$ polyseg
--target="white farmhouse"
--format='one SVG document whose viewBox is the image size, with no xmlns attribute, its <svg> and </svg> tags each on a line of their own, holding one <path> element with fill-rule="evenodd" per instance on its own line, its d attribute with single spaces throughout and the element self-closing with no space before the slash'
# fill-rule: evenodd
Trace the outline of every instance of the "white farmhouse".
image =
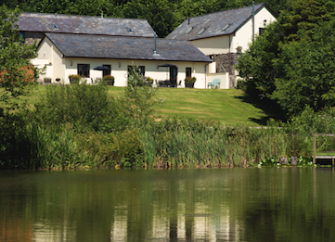
<svg viewBox="0 0 335 242">
<path fill-rule="evenodd" d="M 184 81 L 185 77 L 196 77 L 195 88 L 206 88 L 206 76 L 205 67 L 212 61 L 189 42 L 163 39 L 157 39 L 156 44 L 153 38 L 121 36 L 78 34 L 46 33 L 38 48 L 38 57 L 31 62 L 36 66 L 46 67 L 46 72 L 44 76 L 52 78 L 52 82 L 60 82 L 69 83 L 69 75 L 80 75 L 90 83 L 95 80 L 101 78 L 103 74 L 107 75 L 111 75 L 115 77 L 115 86 L 127 86 L 128 70 L 130 66 L 135 65 L 141 69 L 143 76 L 152 78 L 158 82 L 164 80 L 170 81 L 170 87 L 185 87 Z M 93 70 L 99 66 L 109 67 L 107 71 Z M 156 51 L 153 50 L 156 45 Z"/>
<path fill-rule="evenodd" d="M 171 33 L 165 38 L 172 40 L 183 40 L 190 41 L 196 47 L 206 55 L 213 60 L 208 71 L 208 80 L 221 77 L 223 72 L 229 75 L 230 85 L 221 83 L 221 88 L 232 87 L 236 84 L 236 77 L 238 74 L 233 67 L 237 62 L 238 55 L 244 52 L 255 37 L 263 32 L 269 23 L 276 21 L 276 15 L 268 8 L 266 4 L 262 4 L 229 10 L 188 18 Z"/>
<path fill-rule="evenodd" d="M 61 82 L 69 83 L 69 75 L 80 75 L 90 83 L 100 78 L 104 75 L 111 75 L 115 77 L 115 86 L 127 86 L 128 68 L 133 65 L 140 67 L 144 76 L 159 81 L 165 81 L 174 87 L 185 87 L 184 77 L 196 77 L 195 88 L 206 88 L 206 66 L 213 61 L 189 42 L 173 40 L 154 38 L 154 32 L 147 20 L 68 15 L 58 14 L 22 13 L 19 18 L 18 24 L 20 33 L 27 44 L 38 41 L 38 57 L 32 60 L 33 65 L 41 69 L 45 69 L 45 74 L 41 76 L 42 79 L 46 77 L 51 79 L 53 83 Z M 103 71 L 93 70 L 102 66 L 106 69 Z"/>
</svg>

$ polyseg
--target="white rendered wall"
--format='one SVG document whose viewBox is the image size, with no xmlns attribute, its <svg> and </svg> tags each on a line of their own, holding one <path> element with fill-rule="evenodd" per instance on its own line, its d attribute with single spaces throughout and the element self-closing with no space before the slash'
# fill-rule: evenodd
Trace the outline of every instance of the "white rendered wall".
<svg viewBox="0 0 335 242">
<path fill-rule="evenodd" d="M 231 52 L 237 53 L 236 52 L 236 48 L 239 46 L 243 47 L 242 48 L 242 52 L 245 52 L 249 47 L 249 45 L 252 41 L 252 18 L 247 22 L 239 29 L 237 31 L 233 40 L 231 48 Z M 255 16 L 255 26 L 254 30 L 255 32 L 255 37 L 259 35 L 259 28 L 266 28 L 266 26 L 275 21 L 276 21 L 276 19 L 264 6 Z M 266 20 L 266 24 L 264 27 L 264 20 Z"/>
<path fill-rule="evenodd" d="M 229 38 L 229 36 L 221 36 L 208 38 L 196 40 L 191 41 L 191 43 L 206 55 L 211 55 L 218 54 L 229 53 L 229 40 L 231 43 L 232 39 L 232 34 Z"/>
<path fill-rule="evenodd" d="M 237 53 L 236 47 L 241 46 L 243 52 L 248 49 L 249 44 L 251 43 L 252 37 L 252 17 L 242 26 L 236 31 L 235 35 L 230 35 L 213 37 L 202 39 L 196 40 L 192 40 L 191 43 L 206 55 L 223 54 L 229 53 L 229 42 L 230 44 L 230 53 Z M 264 6 L 260 11 L 256 13 L 255 18 L 255 36 L 259 35 L 259 28 L 264 28 L 268 25 L 277 20 Z M 264 27 L 264 20 L 266 20 L 266 25 Z"/>
<path fill-rule="evenodd" d="M 145 66 L 145 77 L 149 77 L 155 80 L 169 80 L 170 76 L 170 68 L 164 67 L 158 67 L 159 65 L 166 64 L 174 65 L 178 68 L 177 83 L 178 87 L 185 87 L 184 80 L 186 76 L 186 68 L 191 68 L 192 72 L 192 77 L 196 77 L 197 80 L 195 84 L 195 88 L 207 88 L 205 83 L 206 79 L 205 67 L 208 65 L 207 63 L 191 62 L 143 60 L 132 60 L 110 59 L 77 58 L 64 58 L 61 52 L 53 45 L 49 39 L 45 38 L 38 50 L 38 57 L 32 60 L 33 64 L 40 68 L 46 67 L 45 74 L 41 76 L 41 78 L 48 77 L 52 78 L 52 82 L 57 82 L 55 81 L 58 77 L 64 84 L 69 84 L 69 76 L 78 74 L 77 68 L 78 64 L 90 64 L 90 74 L 89 78 L 85 78 L 89 84 L 92 80 L 94 81 L 98 78 L 102 78 L 103 71 L 93 70 L 95 67 L 105 65 L 111 65 L 111 75 L 115 77 L 115 81 L 114 85 L 122 87 L 127 86 L 128 69 L 128 65 Z"/>
<path fill-rule="evenodd" d="M 229 76 L 228 72 L 224 72 L 226 73 L 208 73 L 207 76 L 207 86 L 209 82 L 213 82 L 214 79 L 220 79 L 220 89 L 229 89 Z M 211 88 L 210 86 L 209 88 Z"/>
<path fill-rule="evenodd" d="M 65 74 L 65 61 L 62 54 L 57 48 L 53 46 L 53 60 L 52 65 L 53 69 L 52 82 L 54 83 L 58 82 L 55 80 L 58 78 L 62 81 Z"/>
<path fill-rule="evenodd" d="M 44 73 L 40 75 L 40 77 L 43 81 L 44 76 L 45 77 L 53 78 L 52 55 L 52 51 L 53 45 L 50 40 L 46 38 L 41 44 L 38 49 L 37 51 L 38 57 L 32 60 L 31 59 L 32 64 L 41 70 L 45 69 L 44 70 Z"/>
<path fill-rule="evenodd" d="M 162 80 L 166 80 L 170 78 L 170 72 L 168 67 L 158 67 L 158 65 L 167 64 L 171 64 L 177 66 L 178 69 L 177 84 L 181 83 L 180 87 L 185 87 L 184 80 L 186 76 L 186 67 L 192 68 L 192 76 L 197 78 L 195 85 L 196 88 L 205 88 L 205 67 L 206 63 L 183 62 L 169 61 L 154 61 L 132 60 L 99 59 L 79 58 L 66 58 L 65 61 L 66 69 L 64 79 L 65 83 L 69 83 L 68 75 L 77 75 L 77 64 L 90 64 L 90 78 L 94 79 L 102 77 L 102 71 L 97 71 L 93 70 L 95 67 L 103 65 L 111 65 L 111 74 L 115 79 L 114 85 L 121 87 L 127 86 L 128 69 L 128 65 L 145 66 L 145 77 L 149 77 L 157 81 Z"/>
</svg>

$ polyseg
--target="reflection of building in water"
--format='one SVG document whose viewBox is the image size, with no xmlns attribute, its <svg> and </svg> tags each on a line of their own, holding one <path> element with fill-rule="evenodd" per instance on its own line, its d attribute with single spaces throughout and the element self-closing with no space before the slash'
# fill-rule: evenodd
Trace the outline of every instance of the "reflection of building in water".
<svg viewBox="0 0 335 242">
<path fill-rule="evenodd" d="M 72 224 L 70 226 L 68 223 L 68 219 L 64 219 L 64 223 L 61 227 L 59 224 L 55 225 L 51 225 L 47 220 L 34 223 L 34 230 L 33 241 L 36 242 L 43 242 L 47 241 L 58 242 L 69 242 L 76 241 L 76 226 Z"/>
<path fill-rule="evenodd" d="M 26 220 L 16 217 L 12 218 L 8 218 L 1 220 L 0 221 L 0 241 L 7 241 L 16 242 L 23 241 L 28 242 L 33 241 L 33 226 L 31 221 L 30 220 Z"/>
<path fill-rule="evenodd" d="M 153 207 L 153 213 L 152 232 L 152 238 L 167 239 L 169 238 L 169 229 L 170 225 L 168 216 L 167 211 L 162 211 L 167 209 L 167 204 L 156 202 L 154 202 Z"/>
<path fill-rule="evenodd" d="M 111 241 L 127 241 L 127 230 L 128 210 L 127 205 L 122 205 L 120 206 L 115 206 L 115 213 L 114 220 L 112 224 L 111 233 Z"/>
<path fill-rule="evenodd" d="M 162 204 L 154 203 L 153 210 L 152 224 L 151 228 L 148 227 L 149 231 L 143 232 L 148 236 L 144 239 L 158 239 L 166 241 L 173 239 L 172 234 L 176 234 L 177 238 L 181 240 L 220 241 L 239 241 L 239 229 L 238 222 L 229 215 L 229 210 L 228 206 L 218 204 L 219 208 L 219 214 L 214 214 L 208 213 L 208 205 L 198 202 L 200 203 L 195 203 L 193 214 L 186 214 L 185 203 L 178 203 L 178 208 L 176 233 L 171 233 L 171 228 L 173 228 L 168 211 L 162 211 L 166 209 L 166 204 Z M 128 215 L 127 206 L 117 206 L 116 208 L 111 230 L 111 241 L 127 241 L 127 222 Z"/>
<path fill-rule="evenodd" d="M 217 204 L 220 206 L 220 210 L 218 214 L 212 214 L 209 212 L 208 205 L 204 203 L 195 203 L 194 214 L 187 215 L 193 220 L 192 235 L 192 239 L 195 240 L 216 241 L 220 240 L 225 241 L 238 241 L 239 236 L 238 229 L 237 221 L 232 221 L 229 212 L 229 207 L 222 204 Z"/>
<path fill-rule="evenodd" d="M 186 215 L 185 208 L 185 204 L 183 203 L 178 203 L 178 217 L 177 221 L 178 221 L 177 229 L 177 233 L 178 239 L 186 239 L 186 224 L 185 213 Z"/>
</svg>

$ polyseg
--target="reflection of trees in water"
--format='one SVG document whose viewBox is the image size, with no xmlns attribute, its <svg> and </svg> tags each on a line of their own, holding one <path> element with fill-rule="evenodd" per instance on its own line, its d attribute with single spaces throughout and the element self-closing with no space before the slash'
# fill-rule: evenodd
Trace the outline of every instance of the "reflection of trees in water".
<svg viewBox="0 0 335 242">
<path fill-rule="evenodd" d="M 167 171 L 142 173 L 138 174 L 154 174 L 142 180 L 132 171 L 125 178 L 117 174 L 112 180 L 110 175 L 105 177 L 101 174 L 95 178 L 76 177 L 75 173 L 70 173 L 66 176 L 54 177 L 51 182 L 42 181 L 35 183 L 25 181 L 17 185 L 6 188 L 0 184 L 0 204 L 7 204 L 6 210 L 0 206 L 1 224 L 0 241 L 9 231 L 10 221 L 20 221 L 20 232 L 28 234 L 30 229 L 36 242 L 51 238 L 55 241 L 142 241 L 153 239 L 164 241 L 193 241 L 197 240 L 214 241 L 325 241 L 335 237 L 335 233 L 332 229 L 335 213 L 333 185 L 335 181 L 334 170 L 302 168 L 255 169 L 238 169 L 222 170 L 216 175 L 212 172 L 207 175 L 205 170 L 199 171 L 198 175 L 187 176 L 188 172 L 169 177 Z"/>
<path fill-rule="evenodd" d="M 246 202 L 240 217 L 243 228 L 242 236 L 244 240 L 253 241 L 295 241 L 299 242 L 308 241 L 330 241 L 335 237 L 335 233 L 331 226 L 334 223 L 335 211 L 334 201 L 335 197 L 333 181 L 335 181 L 334 170 L 328 169 L 298 168 L 288 168 L 279 173 L 270 170 L 266 171 L 270 179 L 258 183 L 254 183 L 247 180 L 249 189 L 245 189 L 248 198 L 253 197 L 252 201 Z M 254 193 L 258 191 L 269 191 L 253 196 L 249 194 Z M 325 171 L 332 173 L 325 177 Z"/>
</svg>

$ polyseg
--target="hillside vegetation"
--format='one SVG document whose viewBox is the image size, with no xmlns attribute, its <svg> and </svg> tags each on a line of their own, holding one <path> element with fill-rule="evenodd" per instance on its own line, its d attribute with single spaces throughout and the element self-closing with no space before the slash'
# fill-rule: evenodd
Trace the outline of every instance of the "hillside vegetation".
<svg viewBox="0 0 335 242">
<path fill-rule="evenodd" d="M 158 116 L 158 120 L 165 117 L 177 117 L 187 119 L 191 118 L 196 120 L 217 121 L 221 122 L 223 125 L 234 126 L 238 125 L 255 126 L 259 125 L 257 121 L 262 119 L 266 119 L 266 115 L 261 109 L 257 108 L 250 104 L 243 101 L 243 91 L 234 89 L 226 90 L 220 90 L 214 89 L 210 90 L 192 89 L 160 88 L 158 90 L 157 97 L 162 99 L 163 103 L 154 107 L 155 111 Z M 46 90 L 47 86 L 41 85 L 30 89 L 28 93 L 16 100 L 18 103 L 22 103 L 25 99 L 30 109 L 34 109 L 34 105 L 38 103 L 46 94 Z M 115 87 L 108 87 L 108 95 L 111 97 L 123 97 L 125 88 Z"/>
</svg>

